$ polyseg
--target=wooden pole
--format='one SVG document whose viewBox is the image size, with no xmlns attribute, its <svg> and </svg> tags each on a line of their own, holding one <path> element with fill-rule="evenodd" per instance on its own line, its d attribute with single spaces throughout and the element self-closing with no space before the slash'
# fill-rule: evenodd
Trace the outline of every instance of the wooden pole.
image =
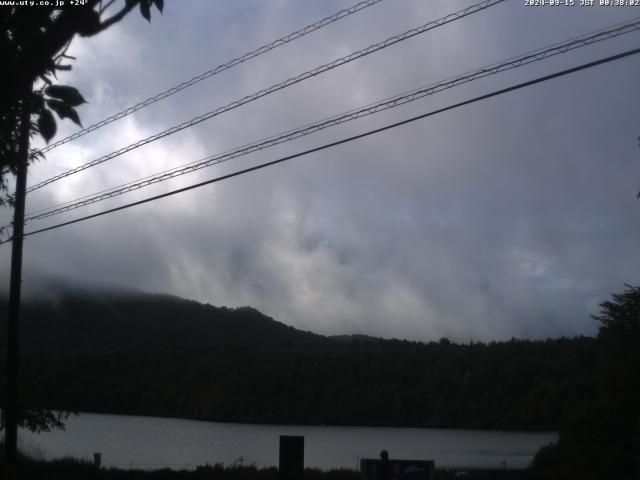
<svg viewBox="0 0 640 480">
<path fill-rule="evenodd" d="M 24 221 L 30 126 L 30 114 L 25 95 L 22 104 L 19 144 L 19 161 L 16 178 L 16 182 L 12 244 L 9 303 L 9 311 L 7 333 L 7 394 L 5 436 L 5 459 L 7 480 L 16 480 L 18 462 L 17 445 L 19 369 L 19 327 L 21 300 L 22 268 Z"/>
</svg>

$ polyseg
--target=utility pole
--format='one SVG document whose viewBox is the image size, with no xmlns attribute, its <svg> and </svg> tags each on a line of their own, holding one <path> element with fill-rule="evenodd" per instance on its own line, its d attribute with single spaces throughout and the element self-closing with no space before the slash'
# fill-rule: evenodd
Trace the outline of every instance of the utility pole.
<svg viewBox="0 0 640 480">
<path fill-rule="evenodd" d="M 7 333 L 7 395 L 5 433 L 5 467 L 8 480 L 15 480 L 17 476 L 17 466 L 18 462 L 17 447 L 18 404 L 19 340 L 19 326 L 21 302 L 22 262 L 26 185 L 28 166 L 30 123 L 30 110 L 27 101 L 29 96 L 25 95 L 22 100 L 20 122 L 20 127 L 18 163 L 15 194 L 10 281 L 9 310 Z"/>
</svg>

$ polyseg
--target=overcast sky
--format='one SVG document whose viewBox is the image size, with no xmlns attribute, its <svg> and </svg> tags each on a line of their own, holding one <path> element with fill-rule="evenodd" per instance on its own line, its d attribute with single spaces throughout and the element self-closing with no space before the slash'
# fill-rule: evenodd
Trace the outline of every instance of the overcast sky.
<svg viewBox="0 0 640 480">
<path fill-rule="evenodd" d="M 449 337 L 460 341 L 593 334 L 597 324 L 589 317 L 611 293 L 640 282 L 640 201 L 635 198 L 640 186 L 640 94 L 640 57 L 636 56 L 458 109 L 384 133 L 160 201 L 28 238 L 24 246 L 25 292 L 32 291 L 42 275 L 163 292 L 217 305 L 250 305 L 287 324 L 324 334 L 358 333 L 423 340 Z M 524 0 L 509 1 L 419 36 L 239 108 L 33 193 L 26 204 L 29 212 L 167 169 L 504 59 L 640 15 L 639 7 L 524 7 Z M 60 81 L 77 87 L 90 102 L 79 109 L 85 126 L 356 2 L 352 0 L 216 0 L 167 1 L 163 17 L 154 10 L 151 25 L 136 12 L 100 36 L 73 42 L 74 69 Z M 30 185 L 348 53 L 474 3 L 466 0 L 386 0 L 375 6 L 214 77 L 135 114 L 48 153 L 46 160 L 30 168 Z M 27 224 L 27 231 L 184 186 L 374 128 L 522 81 L 640 46 L 638 32 L 516 70 L 497 75 L 388 111 L 51 219 Z M 8 278 L 10 247 L 0 247 L 1 275 Z M 78 129 L 67 120 L 59 124 L 58 139 Z"/>
</svg>

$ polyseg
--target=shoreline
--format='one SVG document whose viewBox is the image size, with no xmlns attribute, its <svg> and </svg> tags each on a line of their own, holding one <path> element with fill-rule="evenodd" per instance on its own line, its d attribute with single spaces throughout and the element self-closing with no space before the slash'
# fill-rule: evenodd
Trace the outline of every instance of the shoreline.
<svg viewBox="0 0 640 480">
<path fill-rule="evenodd" d="M 514 434 L 535 434 L 558 435 L 559 430 L 526 429 L 492 428 L 482 427 L 475 428 L 467 427 L 430 426 L 394 424 L 396 425 L 383 424 L 361 424 L 353 423 L 337 424 L 290 423 L 276 422 L 266 422 L 211 420 L 198 418 L 173 416 L 162 416 L 147 414 L 116 413 L 101 411 L 83 411 L 75 412 L 62 410 L 52 409 L 52 411 L 61 411 L 69 414 L 69 418 L 74 417 L 78 417 L 86 414 L 91 415 L 98 415 L 118 417 L 124 417 L 154 419 L 211 423 L 224 425 L 255 426 L 267 426 L 271 427 L 280 426 L 288 428 L 292 427 L 307 428 L 329 428 L 398 429 L 431 430 L 470 432 L 484 432 Z"/>
</svg>

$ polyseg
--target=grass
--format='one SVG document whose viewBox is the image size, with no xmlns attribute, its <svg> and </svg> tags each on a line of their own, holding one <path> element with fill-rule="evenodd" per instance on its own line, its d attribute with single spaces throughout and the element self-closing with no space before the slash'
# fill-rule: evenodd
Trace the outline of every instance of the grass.
<svg viewBox="0 0 640 480">
<path fill-rule="evenodd" d="M 48 460 L 21 455 L 18 473 L 18 478 L 27 480 L 279 480 L 279 473 L 276 467 L 260 468 L 253 466 L 225 466 L 221 464 L 199 466 L 191 469 L 173 470 L 166 468 L 153 470 L 112 468 L 98 468 L 88 461 L 74 458 L 64 458 L 53 460 Z M 478 470 L 442 469 L 436 472 L 436 480 L 533 480 L 532 472 L 528 470 Z M 360 480 L 360 475 L 358 471 L 346 469 L 321 470 L 306 468 L 302 480 Z M 4 468 L 0 468 L 0 480 L 6 480 Z M 0 447 L 0 463 L 4 463 L 3 452 Z"/>
<path fill-rule="evenodd" d="M 156 470 L 97 468 L 90 462 L 71 458 L 65 458 L 51 461 L 23 459 L 20 465 L 18 478 L 32 480 L 278 480 L 278 469 L 274 467 L 266 468 L 258 468 L 251 466 L 224 466 L 220 464 L 199 466 L 189 470 L 180 470 L 162 469 Z M 437 471 L 436 479 L 443 480 L 532 480 L 531 472 L 524 470 L 445 470 Z M 325 471 L 317 469 L 305 469 L 303 480 L 360 480 L 359 472 L 346 469 L 337 469 Z M 4 472 L 0 471 L 0 479 L 5 479 Z"/>
</svg>

